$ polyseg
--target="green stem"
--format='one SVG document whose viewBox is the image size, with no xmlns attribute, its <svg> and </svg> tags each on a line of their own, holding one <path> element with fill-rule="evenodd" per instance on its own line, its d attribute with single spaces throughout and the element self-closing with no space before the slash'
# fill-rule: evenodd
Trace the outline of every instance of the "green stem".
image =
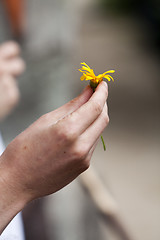
<svg viewBox="0 0 160 240">
<path fill-rule="evenodd" d="M 106 146 L 102 135 L 101 137 L 102 142 L 103 146 L 105 152 L 106 150 Z"/>
</svg>

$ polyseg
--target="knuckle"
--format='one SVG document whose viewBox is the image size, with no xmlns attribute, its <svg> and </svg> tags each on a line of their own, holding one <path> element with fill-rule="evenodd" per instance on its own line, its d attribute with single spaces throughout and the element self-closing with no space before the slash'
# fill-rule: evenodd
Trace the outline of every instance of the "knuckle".
<svg viewBox="0 0 160 240">
<path fill-rule="evenodd" d="M 95 112 L 99 115 L 100 115 L 102 111 L 102 107 L 100 103 L 95 101 L 93 103 L 93 108 Z"/>
<path fill-rule="evenodd" d="M 73 117 L 70 117 L 66 118 L 65 122 L 63 122 L 63 123 L 62 126 L 63 124 L 64 137 L 67 141 L 72 142 L 78 137 L 77 129 L 74 118 Z"/>
<path fill-rule="evenodd" d="M 57 130 L 58 132 L 58 136 L 60 140 L 64 141 L 68 141 L 69 136 L 68 135 L 68 130 L 63 127 L 59 130 Z"/>
<path fill-rule="evenodd" d="M 80 168 L 82 172 L 88 169 L 90 165 L 90 162 L 87 157 L 88 153 L 87 147 L 86 149 L 85 147 L 83 148 L 77 147 L 79 148 L 75 149 L 74 155 L 77 162 L 78 162 L 79 168 Z"/>
<path fill-rule="evenodd" d="M 43 114 L 43 115 L 39 117 L 38 121 L 41 125 L 46 126 L 53 126 L 54 129 L 54 125 L 57 121 L 57 119 L 53 116 L 52 116 L 50 112 L 49 113 Z"/>
<path fill-rule="evenodd" d="M 69 127 L 67 124 L 66 126 L 62 126 L 61 129 L 60 131 L 59 129 L 59 136 L 62 141 L 67 142 L 72 142 L 76 139 L 77 135 L 74 129 L 75 128 Z"/>
<path fill-rule="evenodd" d="M 110 124 L 109 123 L 109 117 L 107 113 L 105 113 L 103 117 L 105 124 L 106 125 Z"/>
<path fill-rule="evenodd" d="M 78 162 L 79 159 L 80 161 L 80 162 L 84 160 L 85 159 L 87 154 L 87 150 L 83 147 L 84 148 L 80 147 L 82 148 L 78 147 L 74 150 L 74 155 Z"/>
<path fill-rule="evenodd" d="M 76 139 L 77 135 L 75 131 L 73 131 L 75 130 L 71 128 L 67 130 L 65 136 L 67 140 L 67 141 L 72 142 Z"/>
</svg>

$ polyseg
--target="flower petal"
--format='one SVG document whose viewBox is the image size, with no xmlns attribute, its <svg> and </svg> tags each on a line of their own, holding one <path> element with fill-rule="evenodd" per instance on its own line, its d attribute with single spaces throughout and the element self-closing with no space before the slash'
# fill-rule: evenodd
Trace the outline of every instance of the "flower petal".
<svg viewBox="0 0 160 240">
<path fill-rule="evenodd" d="M 114 81 L 113 77 L 107 73 L 113 73 L 116 71 L 114 70 L 109 70 L 103 73 L 104 74 L 98 74 L 100 75 L 96 76 L 93 70 L 93 69 L 90 68 L 85 62 L 81 62 L 82 67 L 80 67 L 82 68 L 78 70 L 83 73 L 82 77 L 79 79 L 83 80 L 81 81 L 86 80 L 86 81 L 89 80 L 94 83 L 100 83 L 104 78 L 108 80 L 108 81 L 112 81 L 110 80 Z"/>
<path fill-rule="evenodd" d="M 100 74 L 96 77 L 99 79 L 99 78 L 103 78 L 104 76 L 104 74 Z"/>
<path fill-rule="evenodd" d="M 95 78 L 96 77 L 94 72 L 92 68 L 90 72 L 90 73 L 93 78 Z"/>
<path fill-rule="evenodd" d="M 85 80 L 86 76 L 83 74 L 80 79 L 81 81 Z"/>
<path fill-rule="evenodd" d="M 109 81 L 113 80 L 111 81 L 115 82 L 114 81 L 113 77 L 109 75 L 105 75 L 104 78 L 105 78 Z"/>
<path fill-rule="evenodd" d="M 90 67 L 84 62 L 81 63 L 81 64 L 86 66 L 86 67 L 90 69 Z"/>
<path fill-rule="evenodd" d="M 81 69 L 78 69 L 80 72 L 84 73 L 87 72 Z"/>
<path fill-rule="evenodd" d="M 104 78 L 105 78 L 109 81 L 111 81 L 110 77 L 108 76 L 104 76 Z"/>
<path fill-rule="evenodd" d="M 84 66 L 82 66 L 81 70 L 87 71 L 90 72 L 91 70 L 91 69 Z"/>
<path fill-rule="evenodd" d="M 92 80 L 95 79 L 91 76 L 87 75 L 86 78 L 86 80 Z"/>
<path fill-rule="evenodd" d="M 116 71 L 114 70 L 110 70 L 103 73 L 105 75 L 109 73 L 114 73 Z"/>
</svg>

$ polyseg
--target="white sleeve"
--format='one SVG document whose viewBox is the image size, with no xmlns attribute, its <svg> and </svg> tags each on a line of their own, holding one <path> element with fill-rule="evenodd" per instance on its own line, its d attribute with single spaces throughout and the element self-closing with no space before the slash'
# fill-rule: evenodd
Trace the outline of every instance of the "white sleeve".
<svg viewBox="0 0 160 240">
<path fill-rule="evenodd" d="M 0 235 L 0 240 L 23 240 L 25 239 L 24 236 L 23 223 L 22 222 L 21 213 L 20 213 L 16 215 L 6 228 L 3 232 L 1 236 Z"/>
<path fill-rule="evenodd" d="M 3 142 L 2 137 L 0 132 L 0 156 L 2 154 L 5 148 Z"/>
</svg>

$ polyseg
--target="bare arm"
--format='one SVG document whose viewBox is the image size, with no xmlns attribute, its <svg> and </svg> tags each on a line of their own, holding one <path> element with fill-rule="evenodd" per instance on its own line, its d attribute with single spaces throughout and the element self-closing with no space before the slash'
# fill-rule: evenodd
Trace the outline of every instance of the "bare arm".
<svg viewBox="0 0 160 240">
<path fill-rule="evenodd" d="M 102 82 L 97 88 L 96 92 L 93 95 L 91 88 L 87 87 L 80 96 L 56 110 L 44 115 L 18 136 L 10 143 L 0 159 L 0 205 L 0 233 L 17 213 L 23 209 L 26 204 L 34 199 L 54 193 L 68 184 L 89 167 L 91 157 L 96 145 L 97 140 L 109 121 L 106 102 L 108 91 L 106 83 Z"/>
</svg>

